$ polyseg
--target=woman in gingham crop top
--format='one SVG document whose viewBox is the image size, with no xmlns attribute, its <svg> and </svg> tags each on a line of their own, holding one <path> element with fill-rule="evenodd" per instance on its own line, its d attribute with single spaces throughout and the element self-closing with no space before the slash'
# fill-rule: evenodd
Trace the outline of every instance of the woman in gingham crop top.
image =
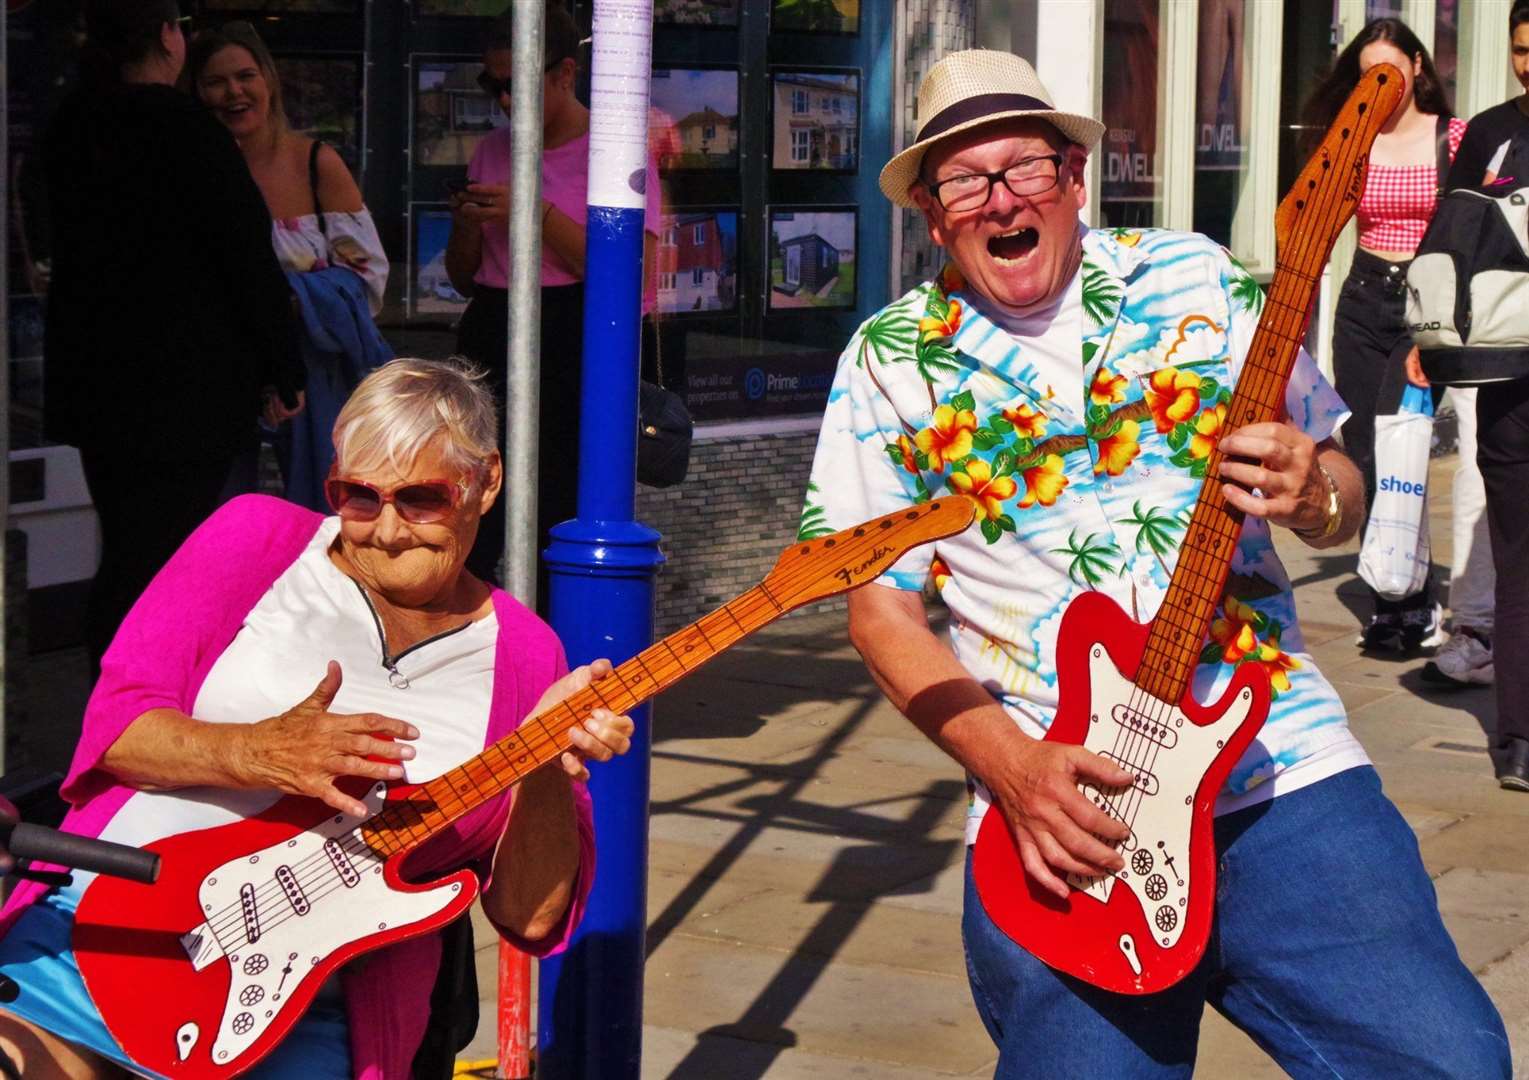
<svg viewBox="0 0 1529 1080">
<path fill-rule="evenodd" d="M 1365 186 L 1357 208 L 1358 248 L 1336 306 L 1332 356 L 1336 388 L 1352 413 L 1340 430 L 1345 449 L 1365 475 L 1367 513 L 1376 491 L 1375 416 L 1396 412 L 1407 384 L 1406 358 L 1413 345 L 1404 320 L 1406 271 L 1433 214 L 1443 179 L 1439 173 L 1438 135 L 1447 133 L 1449 157 L 1453 160 L 1467 123 L 1453 117 L 1430 56 L 1413 32 L 1397 18 L 1379 18 L 1368 23 L 1338 57 L 1331 72 L 1313 94 L 1304 112 L 1309 133 L 1320 139 L 1362 74 L 1377 63 L 1388 63 L 1400 69 L 1406 82 L 1402 100 L 1373 144 Z M 1411 652 L 1443 641 L 1431 579 L 1420 592 L 1400 601 L 1390 601 L 1371 591 L 1374 607 L 1359 641 L 1365 650 Z"/>
</svg>

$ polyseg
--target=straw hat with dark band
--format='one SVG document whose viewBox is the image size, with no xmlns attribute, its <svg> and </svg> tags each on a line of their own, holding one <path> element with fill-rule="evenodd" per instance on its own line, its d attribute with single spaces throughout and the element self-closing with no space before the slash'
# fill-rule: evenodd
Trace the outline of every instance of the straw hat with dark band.
<svg viewBox="0 0 1529 1080">
<path fill-rule="evenodd" d="M 915 142 L 892 159 L 880 173 L 880 188 L 893 203 L 910 209 L 916 206 L 907 189 L 918 177 L 923 158 L 929 147 L 939 140 L 981 125 L 1006 118 L 1031 117 L 1047 121 L 1068 139 L 1090 151 L 1103 135 L 1105 125 L 1090 117 L 1055 110 L 1050 95 L 1028 62 L 1010 53 L 990 50 L 968 50 L 949 54 L 929 71 L 918 90 L 916 117 L 920 126 Z"/>
</svg>

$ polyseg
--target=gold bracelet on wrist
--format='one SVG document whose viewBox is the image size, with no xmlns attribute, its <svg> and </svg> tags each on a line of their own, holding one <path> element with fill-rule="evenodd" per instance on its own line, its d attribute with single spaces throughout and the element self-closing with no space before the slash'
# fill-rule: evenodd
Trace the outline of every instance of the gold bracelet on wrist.
<svg viewBox="0 0 1529 1080">
<path fill-rule="evenodd" d="M 1296 535 L 1307 541 L 1319 541 L 1328 539 L 1336 534 L 1340 526 L 1343 514 L 1343 504 L 1340 490 L 1337 483 L 1325 465 L 1318 462 L 1316 466 L 1328 487 L 1328 497 L 1325 520 L 1318 526 L 1307 529 L 1292 529 Z"/>
</svg>

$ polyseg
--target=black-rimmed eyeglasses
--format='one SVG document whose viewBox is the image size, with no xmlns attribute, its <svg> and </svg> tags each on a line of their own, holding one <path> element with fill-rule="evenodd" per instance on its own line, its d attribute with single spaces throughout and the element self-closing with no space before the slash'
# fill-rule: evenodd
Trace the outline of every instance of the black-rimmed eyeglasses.
<svg viewBox="0 0 1529 1080">
<path fill-rule="evenodd" d="M 983 174 L 963 174 L 925 185 L 929 192 L 946 211 L 957 212 L 976 210 L 986 205 L 990 199 L 995 182 L 1001 182 L 1016 197 L 1034 196 L 1048 191 L 1058 184 L 1063 157 L 1060 153 L 1023 159 L 1001 171 Z"/>
</svg>

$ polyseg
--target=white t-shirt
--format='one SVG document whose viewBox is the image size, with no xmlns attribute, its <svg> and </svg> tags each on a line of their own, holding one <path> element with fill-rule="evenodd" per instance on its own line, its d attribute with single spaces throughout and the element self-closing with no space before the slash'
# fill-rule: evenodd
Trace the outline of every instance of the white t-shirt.
<svg viewBox="0 0 1529 1080">
<path fill-rule="evenodd" d="M 498 629 L 494 613 L 421 643 L 392 658 L 401 679 L 383 665 L 383 645 L 376 620 L 361 588 L 333 564 L 327 552 L 338 532 L 339 518 L 326 518 L 302 554 L 275 582 L 245 618 L 238 634 L 212 667 L 199 692 L 192 713 L 197 719 L 217 723 L 254 723 L 280 714 L 312 694 L 332 658 L 341 665 L 342 684 L 329 710 L 335 713 L 375 712 L 411 723 L 420 731 L 414 760 L 403 762 L 406 783 L 429 781 L 480 752 L 487 737 Z M 102 832 L 102 839 L 140 846 L 177 833 L 225 824 L 262 811 L 279 797 L 277 792 L 192 788 L 168 792 L 135 791 Z M 82 891 L 94 875 L 76 874 L 74 892 Z"/>
</svg>

